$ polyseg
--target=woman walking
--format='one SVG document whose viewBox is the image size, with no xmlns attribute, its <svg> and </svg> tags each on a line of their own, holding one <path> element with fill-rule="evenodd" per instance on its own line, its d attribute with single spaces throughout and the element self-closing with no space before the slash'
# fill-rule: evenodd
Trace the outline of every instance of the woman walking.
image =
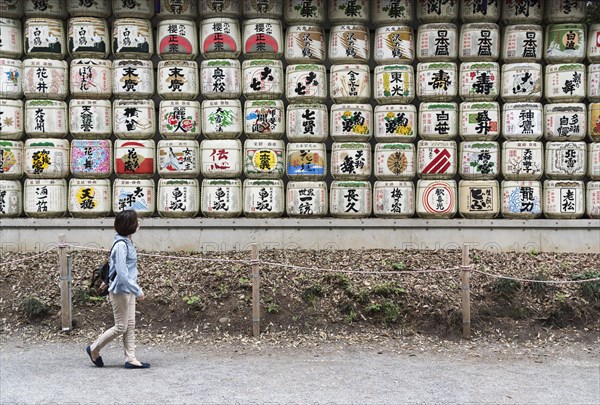
<svg viewBox="0 0 600 405">
<path fill-rule="evenodd" d="M 114 316 L 114 326 L 106 331 L 91 345 L 86 347 L 86 351 L 94 364 L 98 367 L 103 367 L 104 363 L 100 354 L 101 349 L 119 336 L 123 336 L 125 367 L 129 369 L 149 368 L 150 364 L 140 362 L 135 356 L 135 315 L 136 299 L 143 300 L 145 295 L 137 282 L 138 271 L 137 266 L 137 253 L 130 237 L 140 228 L 137 212 L 133 210 L 126 210 L 118 213 L 115 218 L 114 227 L 116 233 L 109 260 L 110 266 L 110 274 L 116 271 L 116 276 L 109 286 L 109 301 L 112 307 Z"/>
</svg>

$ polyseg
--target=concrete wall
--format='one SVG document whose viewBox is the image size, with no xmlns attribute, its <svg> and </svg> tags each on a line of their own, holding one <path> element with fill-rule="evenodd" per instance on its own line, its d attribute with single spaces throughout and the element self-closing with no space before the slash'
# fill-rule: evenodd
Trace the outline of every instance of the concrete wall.
<svg viewBox="0 0 600 405">
<path fill-rule="evenodd" d="M 149 218 L 143 219 L 141 231 L 133 239 L 139 249 L 150 251 L 217 251 L 248 250 L 250 244 L 259 243 L 262 249 L 302 249 L 325 250 L 358 249 L 458 249 L 464 243 L 470 243 L 474 249 L 497 251 L 600 253 L 600 220 L 551 220 L 547 219 L 529 220 L 468 220 L 462 219 L 440 220 L 414 219 L 295 219 L 291 218 L 269 219 L 209 219 L 205 218 L 183 219 Z M 68 243 L 93 247 L 108 248 L 113 236 L 113 218 L 99 219 L 42 219 L 20 218 L 0 220 L 0 245 L 2 251 L 38 251 L 57 246 L 59 234 L 65 234 Z"/>
</svg>

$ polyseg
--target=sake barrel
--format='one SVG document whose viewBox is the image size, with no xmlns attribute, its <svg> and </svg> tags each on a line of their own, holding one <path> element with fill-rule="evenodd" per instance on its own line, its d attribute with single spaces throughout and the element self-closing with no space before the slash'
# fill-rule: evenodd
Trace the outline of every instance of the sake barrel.
<svg viewBox="0 0 600 405">
<path fill-rule="evenodd" d="M 461 3 L 460 14 L 461 21 L 466 23 L 481 22 L 490 22 L 494 23 L 499 20 L 501 13 L 501 2 L 497 1 L 467 0 L 466 0 Z"/>
<path fill-rule="evenodd" d="M 200 154 L 199 143 L 194 140 L 160 140 L 157 145 L 157 171 L 160 176 L 164 178 L 195 178 L 199 176 L 200 172 Z"/>
<path fill-rule="evenodd" d="M 543 122 L 544 118 L 542 104 L 540 103 L 505 103 L 503 107 L 502 134 L 505 139 L 510 140 L 538 140 L 542 138 L 544 131 L 544 126 Z"/>
<path fill-rule="evenodd" d="M 540 64 L 536 63 L 511 63 L 502 65 L 502 76 L 501 97 L 504 102 L 533 101 L 539 101 L 542 96 L 542 68 Z"/>
<path fill-rule="evenodd" d="M 373 129 L 373 110 L 371 104 L 333 104 L 331 108 L 331 123 L 330 121 L 331 136 L 334 141 L 361 141 L 366 142 L 372 137 Z"/>
<path fill-rule="evenodd" d="M 145 60 L 113 60 L 113 93 L 116 98 L 125 99 L 149 99 L 154 95 L 155 89 L 155 81 L 152 62 Z"/>
<path fill-rule="evenodd" d="M 520 1 L 510 0 L 503 0 L 502 14 L 502 18 L 505 24 L 541 24 L 544 15 L 543 2 L 538 0 L 524 0 Z"/>
<path fill-rule="evenodd" d="M 329 120 L 327 106 L 324 104 L 289 104 L 287 108 L 286 130 L 288 140 L 292 142 L 324 142 L 327 138 L 329 134 Z"/>
<path fill-rule="evenodd" d="M 300 180 L 314 181 L 326 179 L 327 171 L 327 160 L 326 147 L 324 143 L 295 142 L 291 142 L 287 144 L 286 160 L 287 164 L 287 175 L 289 179 L 295 181 Z"/>
<path fill-rule="evenodd" d="M 243 56 L 248 59 L 257 58 L 267 58 L 278 59 L 282 58 L 284 45 L 283 38 L 283 33 L 281 23 L 279 19 L 269 18 L 254 18 L 243 21 L 242 30 Z"/>
<path fill-rule="evenodd" d="M 418 117 L 416 106 L 408 104 L 406 105 L 379 105 L 374 108 L 374 133 L 375 139 L 379 142 L 411 142 L 416 138 Z"/>
<path fill-rule="evenodd" d="M 157 93 L 163 99 L 193 100 L 197 98 L 200 90 L 199 77 L 199 71 L 197 62 L 193 61 L 166 60 L 158 63 L 157 84 Z"/>
<path fill-rule="evenodd" d="M 405 24 L 412 24 L 414 19 L 415 13 L 412 0 L 381 0 L 379 1 L 370 2 L 372 6 L 371 13 L 373 23 L 377 26 L 381 26 L 387 24 L 394 24 L 398 25 Z"/>
<path fill-rule="evenodd" d="M 23 95 L 23 69 L 21 60 L 1 58 L 0 61 L 0 88 L 2 91 L 2 97 L 10 99 L 20 99 Z"/>
<path fill-rule="evenodd" d="M 112 94 L 112 62 L 108 60 L 96 59 L 72 59 L 70 66 L 70 93 L 73 98 L 89 98 L 109 99 Z"/>
<path fill-rule="evenodd" d="M 202 20 L 201 24 L 200 39 L 201 53 L 204 58 L 227 58 L 236 59 L 240 54 L 242 49 L 239 23 L 237 19 L 219 17 L 217 18 L 209 18 Z"/>
<path fill-rule="evenodd" d="M 201 172 L 204 177 L 209 178 L 236 178 L 241 175 L 243 166 L 242 161 L 242 145 L 240 141 L 236 139 L 205 139 L 200 143 L 201 163 Z"/>
<path fill-rule="evenodd" d="M 369 101 L 371 96 L 371 90 L 370 69 L 369 65 L 363 64 L 358 64 L 354 65 L 332 65 L 330 73 L 330 96 L 334 103 L 365 103 Z"/>
<path fill-rule="evenodd" d="M 600 181 L 591 181 L 586 183 L 586 213 L 590 218 L 594 218 L 596 219 L 600 218 Z"/>
<path fill-rule="evenodd" d="M 452 101 L 457 94 L 458 80 L 457 68 L 455 63 L 443 62 L 437 62 L 435 63 L 418 63 L 417 68 L 416 80 L 417 80 L 416 92 L 421 101 Z"/>
<path fill-rule="evenodd" d="M 332 64 L 357 63 L 369 63 L 370 55 L 370 40 L 368 27 L 364 25 L 354 24 L 345 24 L 343 25 L 334 25 L 331 27 L 329 41 L 329 59 Z"/>
<path fill-rule="evenodd" d="M 66 137 L 69 131 L 68 115 L 67 108 L 67 103 L 62 101 L 46 100 L 29 100 L 25 102 L 25 132 L 30 137 L 48 137 L 61 138 Z"/>
<path fill-rule="evenodd" d="M 545 81 L 545 96 L 548 101 L 553 103 L 576 102 L 581 102 L 585 99 L 586 91 L 586 69 L 584 64 L 555 64 L 546 66 Z"/>
<path fill-rule="evenodd" d="M 285 211 L 284 192 L 284 185 L 283 180 L 268 180 L 246 179 L 243 184 L 243 199 L 244 201 L 243 212 L 246 217 L 255 218 L 274 218 L 282 216 Z"/>
<path fill-rule="evenodd" d="M 285 80 L 282 62 L 279 60 L 272 60 L 259 59 L 255 60 L 245 60 L 242 64 L 242 73 L 243 77 L 242 90 L 243 94 L 246 99 L 278 99 L 282 97 L 284 93 L 284 84 Z"/>
<path fill-rule="evenodd" d="M 587 168 L 587 146 L 585 142 L 546 142 L 545 174 L 548 179 L 557 180 L 580 180 L 585 176 Z"/>
<path fill-rule="evenodd" d="M 505 180 L 539 180 L 543 174 L 543 146 L 541 142 L 537 141 L 507 141 L 502 144 L 501 173 Z"/>
<path fill-rule="evenodd" d="M 112 132 L 112 109 L 111 102 L 108 100 L 72 99 L 69 104 L 70 132 L 74 138 L 109 138 Z"/>
<path fill-rule="evenodd" d="M 501 196 L 502 200 L 501 213 L 502 217 L 514 219 L 532 219 L 540 217 L 542 213 L 542 189 L 540 181 L 503 181 L 501 185 L 502 194 Z"/>
<path fill-rule="evenodd" d="M 284 177 L 286 164 L 285 159 L 285 146 L 284 141 L 275 139 L 247 139 L 244 143 L 244 173 L 247 178 L 266 179 L 280 179 Z"/>
<path fill-rule="evenodd" d="M 156 132 L 156 121 L 155 104 L 153 100 L 132 100 L 127 99 L 123 100 L 115 100 L 112 107 L 113 119 L 113 131 L 117 138 L 130 139 L 149 139 L 153 137 Z"/>
<path fill-rule="evenodd" d="M 23 142 L 19 141 L 4 140 L 0 140 L 0 180 L 18 180 L 23 176 L 24 146 Z"/>
<path fill-rule="evenodd" d="M 543 213 L 546 218 L 557 219 L 573 219 L 582 218 L 585 213 L 585 202 L 584 181 L 546 180 L 543 186 Z"/>
<path fill-rule="evenodd" d="M 590 143 L 588 146 L 588 162 L 587 160 L 588 171 L 587 176 L 592 180 L 600 180 L 600 143 Z"/>
<path fill-rule="evenodd" d="M 232 1 L 216 0 L 207 0 L 199 2 L 198 6 L 199 10 L 199 14 L 201 18 L 222 17 L 239 18 L 241 15 L 241 10 L 242 6 L 241 2 Z"/>
<path fill-rule="evenodd" d="M 236 138 L 243 132 L 243 113 L 241 104 L 239 100 L 204 100 L 202 103 L 202 127 L 203 135 L 210 139 L 231 139 Z"/>
<path fill-rule="evenodd" d="M 463 100 L 470 101 L 492 101 L 496 99 L 500 91 L 500 71 L 498 63 L 494 62 L 465 62 L 460 65 L 459 84 L 459 95 Z"/>
<path fill-rule="evenodd" d="M 456 25 L 452 23 L 434 23 L 430 24 L 423 24 L 419 25 L 417 36 L 417 48 L 416 53 L 417 59 L 421 62 L 435 62 L 446 61 L 450 62 L 456 60 L 458 53 L 458 29 Z"/>
<path fill-rule="evenodd" d="M 282 138 L 285 132 L 285 108 L 282 100 L 246 100 L 244 108 L 244 132 L 247 137 L 251 139 L 278 139 Z"/>
<path fill-rule="evenodd" d="M 458 117 L 459 113 L 457 103 L 437 102 L 422 102 L 419 107 L 419 117 L 418 132 L 421 138 L 428 140 L 447 140 L 454 139 L 459 133 Z"/>
<path fill-rule="evenodd" d="M 419 140 L 417 147 L 417 173 L 421 179 L 451 179 L 457 174 L 457 146 L 455 141 L 433 141 Z"/>
<path fill-rule="evenodd" d="M 491 219 L 497 217 L 500 212 L 499 184 L 497 180 L 461 180 L 459 183 L 459 215 L 464 218 L 483 219 Z"/>
<path fill-rule="evenodd" d="M 25 215 L 34 218 L 50 218 L 63 217 L 67 211 L 67 183 L 65 179 L 26 179 L 24 185 L 23 208 Z"/>
<path fill-rule="evenodd" d="M 369 180 L 372 170 L 372 160 L 371 147 L 369 143 L 353 142 L 335 142 L 332 144 L 331 161 L 331 174 L 335 180 Z"/>
<path fill-rule="evenodd" d="M 317 64 L 302 64 L 298 65 L 288 65 L 286 69 L 286 97 L 289 103 L 325 103 L 327 96 L 327 75 L 325 66 Z"/>
<path fill-rule="evenodd" d="M 8 16 L 0 10 L 0 34 L 2 38 L 2 43 L 0 46 L 0 57 L 13 58 L 17 59 L 21 57 L 23 52 L 23 45 L 22 41 L 23 37 L 22 30 L 22 26 L 20 20 L 11 18 L 3 18 Z M 6 2 L 0 2 L 0 9 Z M 12 0 L 17 3 L 21 3 L 20 1 Z"/>
<path fill-rule="evenodd" d="M 548 63 L 565 63 L 582 62 L 586 56 L 586 28 L 585 24 L 567 23 L 569 24 L 550 24 L 545 27 L 545 40 L 544 57 Z"/>
<path fill-rule="evenodd" d="M 544 4 L 545 12 L 545 21 L 550 23 L 565 22 L 579 22 L 584 20 L 586 15 L 586 6 L 583 2 L 575 1 L 553 0 L 545 0 Z"/>
<path fill-rule="evenodd" d="M 478 141 L 467 141 L 460 143 L 459 162 L 459 173 L 461 178 L 469 180 L 493 180 L 499 175 L 500 157 L 500 147 L 498 142 Z"/>
<path fill-rule="evenodd" d="M 204 179 L 202 182 L 201 194 L 202 192 L 201 203 L 201 210 L 203 215 L 207 217 L 220 218 L 231 218 L 240 216 L 242 213 L 243 198 L 242 189 L 242 182 L 238 179 Z"/>
<path fill-rule="evenodd" d="M 22 214 L 23 208 L 23 194 L 21 182 L 17 180 L 0 180 L 0 218 L 5 217 L 18 217 Z"/>
<path fill-rule="evenodd" d="M 68 32 L 67 36 L 68 44 L 68 51 L 72 58 L 89 58 L 106 59 L 110 52 L 110 38 L 108 24 L 105 18 L 81 17 L 68 19 Z"/>
<path fill-rule="evenodd" d="M 600 63 L 600 23 L 596 24 L 591 24 L 588 29 L 587 55 L 588 61 L 591 63 Z"/>
<path fill-rule="evenodd" d="M 112 40 L 112 50 L 115 58 L 120 59 L 137 59 L 148 60 L 154 55 L 154 45 L 152 25 L 150 20 L 135 18 L 118 18 L 113 21 Z"/>
<path fill-rule="evenodd" d="M 587 132 L 586 106 L 582 103 L 562 103 L 560 104 L 546 104 L 544 107 L 544 112 L 545 128 L 544 132 L 546 140 L 551 141 L 579 141 L 584 140 Z"/>
<path fill-rule="evenodd" d="M 26 56 L 33 58 L 43 58 L 63 60 L 67 53 L 67 46 L 64 26 L 61 20 L 49 18 L 26 18 L 24 26 L 24 48 Z"/>
<path fill-rule="evenodd" d="M 587 84 L 588 86 L 587 91 L 587 97 L 589 101 L 595 102 L 600 101 L 600 62 L 595 64 L 590 64 L 588 67 L 588 75 Z"/>
<path fill-rule="evenodd" d="M 155 210 L 156 200 L 156 193 L 154 180 L 148 179 L 126 179 L 116 178 L 113 183 L 113 197 L 112 201 L 113 205 L 113 212 L 117 213 L 124 210 L 135 210 L 140 217 L 151 217 Z"/>
<path fill-rule="evenodd" d="M 114 171 L 117 177 L 125 179 L 137 179 L 150 178 L 154 175 L 155 165 L 155 144 L 153 140 L 135 140 L 117 139 L 114 143 Z"/>
<path fill-rule="evenodd" d="M 17 140 L 21 139 L 23 135 L 24 115 L 23 102 L 20 100 L 14 100 L 0 99 L 0 114 L 1 118 L 0 123 L 0 139 Z"/>
<path fill-rule="evenodd" d="M 449 22 L 457 19 L 459 15 L 459 1 L 442 1 L 416 0 L 416 12 L 417 18 L 421 23 L 444 22 Z"/>
<path fill-rule="evenodd" d="M 44 0 L 40 1 L 32 0 L 24 0 L 24 11 L 25 17 L 48 17 L 62 19 L 66 19 L 68 15 L 67 8 L 66 9 L 67 2 L 63 0 Z"/>
<path fill-rule="evenodd" d="M 195 60 L 198 54 L 198 29 L 194 21 L 182 19 L 168 19 L 159 21 L 157 29 L 156 53 L 161 59 L 168 60 Z"/>
<path fill-rule="evenodd" d="M 333 217 L 338 218 L 349 218 L 354 219 L 363 218 L 367 218 L 371 215 L 372 209 L 372 190 L 370 181 L 343 181 L 335 180 L 331 182 L 330 191 L 330 212 Z"/>
<path fill-rule="evenodd" d="M 298 0 L 290 0 L 283 3 L 284 20 L 287 24 L 300 23 L 323 24 L 327 16 L 326 12 L 325 0 L 314 0 L 310 1 Z"/>
<path fill-rule="evenodd" d="M 76 0 L 68 0 L 67 5 L 67 10 L 69 14 L 73 17 L 95 17 L 108 18 L 112 14 L 111 1 Z"/>
<path fill-rule="evenodd" d="M 0 15 L 7 18 L 19 19 L 23 16 L 24 8 L 24 4 L 25 2 L 17 0 L 5 0 L 0 2 Z"/>
<path fill-rule="evenodd" d="M 70 157 L 70 164 L 71 174 L 77 178 L 100 178 L 104 179 L 109 178 L 112 174 L 113 161 L 112 160 L 112 142 L 107 139 L 75 139 L 71 142 Z"/>
<path fill-rule="evenodd" d="M 588 108 L 588 132 L 589 138 L 592 142 L 596 142 L 600 141 L 600 103 L 589 103 Z"/>
<path fill-rule="evenodd" d="M 329 0 L 328 3 L 329 7 L 328 12 L 329 20 L 332 24 L 339 23 L 361 23 L 366 24 L 370 22 L 370 15 L 369 0 Z"/>
<path fill-rule="evenodd" d="M 497 61 L 500 55 L 500 33 L 498 25 L 494 23 L 470 23 L 462 25 L 460 33 L 459 48 L 458 56 L 462 62 L 492 62 Z"/>
<path fill-rule="evenodd" d="M 538 25 L 509 25 L 504 28 L 501 59 L 506 63 L 529 62 L 540 62 L 543 55 L 542 51 L 544 42 L 542 26 Z"/>
<path fill-rule="evenodd" d="M 416 188 L 417 199 L 416 210 L 417 215 L 422 218 L 451 218 L 455 216 L 457 211 L 457 188 L 455 180 L 418 180 Z"/>
<path fill-rule="evenodd" d="M 26 176 L 30 178 L 66 178 L 69 174 L 69 143 L 66 139 L 48 138 L 45 139 L 31 138 L 26 140 L 24 148 L 24 158 L 23 169 Z"/>
<path fill-rule="evenodd" d="M 208 99 L 236 99 L 240 97 L 242 93 L 241 73 L 241 69 L 239 61 L 230 59 L 209 59 L 201 62 L 201 94 Z"/>
<path fill-rule="evenodd" d="M 68 202 L 68 211 L 73 217 L 82 218 L 107 217 L 111 212 L 111 187 L 110 180 L 106 179 L 72 179 L 69 181 Z"/>
<path fill-rule="evenodd" d="M 377 143 L 375 147 L 374 158 L 374 174 L 378 180 L 388 180 L 392 181 L 401 180 L 412 180 L 416 174 L 416 154 L 414 144 L 410 143 Z"/>
<path fill-rule="evenodd" d="M 408 218 L 413 216 L 415 212 L 415 195 L 414 184 L 410 181 L 375 181 L 373 188 L 373 212 L 375 216 L 382 218 Z"/>
<path fill-rule="evenodd" d="M 179 19 L 196 20 L 198 13 L 198 2 L 194 1 L 176 0 L 160 0 L 159 2 L 155 2 L 156 17 L 160 19 L 172 19 L 174 18 Z"/>
<path fill-rule="evenodd" d="M 287 62 L 291 64 L 298 63 L 324 63 L 326 58 L 326 51 L 325 36 L 323 27 L 316 25 L 292 25 L 287 27 L 285 41 L 286 48 L 285 57 Z"/>
<path fill-rule="evenodd" d="M 242 11 L 242 15 L 246 18 L 277 18 L 281 19 L 283 15 L 283 4 L 284 2 L 276 0 L 252 0 L 244 2 L 244 7 Z"/>
<path fill-rule="evenodd" d="M 459 131 L 460 137 L 464 140 L 481 140 L 488 141 L 496 139 L 500 133 L 500 108 L 498 102 L 464 102 L 460 104 L 460 127 Z"/>
<path fill-rule="evenodd" d="M 68 64 L 63 60 L 39 59 L 28 59 L 23 62 L 23 92 L 26 99 L 41 99 L 64 100 L 68 97 L 68 77 L 69 79 Z"/>
<path fill-rule="evenodd" d="M 154 0 L 112 0 L 112 9 L 113 13 L 116 18 L 137 18 L 150 20 L 154 15 Z"/>
<path fill-rule="evenodd" d="M 328 215 L 328 194 L 327 183 L 323 181 L 291 181 L 287 183 L 286 204 L 286 212 L 289 217 L 310 218 L 322 217 Z"/>
<path fill-rule="evenodd" d="M 161 100 L 159 108 L 159 115 L 158 119 L 159 131 L 162 137 L 168 139 L 195 139 L 200 135 L 202 122 L 201 117 L 201 111 L 200 102 L 196 101 L 170 100 Z"/>
<path fill-rule="evenodd" d="M 375 32 L 374 49 L 374 61 L 378 64 L 403 63 L 411 65 L 415 56 L 415 39 L 413 33 L 412 27 L 407 25 L 392 25 L 378 27 Z"/>
<path fill-rule="evenodd" d="M 197 179 L 168 179 L 162 178 L 158 181 L 157 204 L 157 211 L 160 216 L 170 218 L 192 218 L 196 216 L 200 209 L 199 186 Z"/>
<path fill-rule="evenodd" d="M 415 95 L 414 72 L 413 67 L 409 65 L 384 65 L 375 67 L 373 96 L 376 101 L 381 104 L 387 104 L 396 103 L 407 104 L 411 103 Z"/>
</svg>

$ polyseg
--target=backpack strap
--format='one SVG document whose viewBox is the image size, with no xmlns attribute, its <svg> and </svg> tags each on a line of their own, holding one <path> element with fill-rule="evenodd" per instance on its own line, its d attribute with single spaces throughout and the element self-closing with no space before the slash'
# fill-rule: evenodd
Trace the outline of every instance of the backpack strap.
<svg viewBox="0 0 600 405">
<path fill-rule="evenodd" d="M 112 251 L 113 251 L 116 244 L 120 242 L 126 242 L 125 240 L 121 239 L 116 241 L 115 241 L 112 246 L 109 254 L 109 258 L 108 262 L 110 265 L 110 259 L 112 255 Z M 109 281 L 111 282 L 115 279 L 116 275 L 116 268 L 114 272 L 113 273 L 112 271 L 112 267 L 111 269 L 109 264 Z M 112 272 L 112 275 L 112 277 L 110 273 Z M 127 250 L 127 246 L 126 244 L 126 248 Z"/>
</svg>

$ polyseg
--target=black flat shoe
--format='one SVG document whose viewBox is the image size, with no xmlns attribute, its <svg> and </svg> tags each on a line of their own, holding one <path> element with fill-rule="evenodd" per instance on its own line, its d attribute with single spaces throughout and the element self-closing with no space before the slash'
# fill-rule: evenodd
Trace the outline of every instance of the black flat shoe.
<svg viewBox="0 0 600 405">
<path fill-rule="evenodd" d="M 104 365 L 101 355 L 95 361 L 92 357 L 91 348 L 90 346 L 87 346 L 85 350 L 89 356 L 91 361 L 98 367 L 103 367 Z"/>
<path fill-rule="evenodd" d="M 142 361 L 141 365 L 135 365 L 129 362 L 125 362 L 125 363 L 124 367 L 127 369 L 145 369 L 150 368 L 150 364 L 148 363 L 143 363 Z"/>
</svg>

